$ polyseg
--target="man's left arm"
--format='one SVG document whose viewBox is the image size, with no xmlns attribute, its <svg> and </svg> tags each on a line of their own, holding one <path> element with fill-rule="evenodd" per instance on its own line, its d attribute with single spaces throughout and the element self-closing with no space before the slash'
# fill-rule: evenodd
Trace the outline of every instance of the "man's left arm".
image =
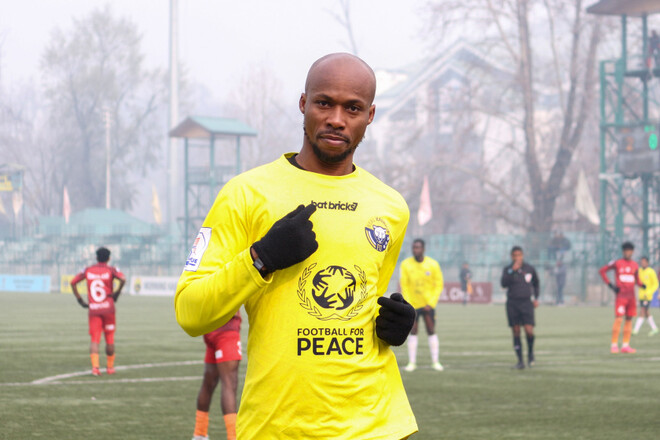
<svg viewBox="0 0 660 440">
<path fill-rule="evenodd" d="M 375 327 L 377 337 L 386 344 L 397 346 L 402 345 L 405 341 L 413 326 L 416 314 L 415 310 L 403 297 L 400 293 L 393 293 L 390 298 L 383 296 L 387 290 L 389 282 L 396 265 L 405 234 L 406 226 L 400 231 L 400 235 L 393 240 L 390 245 L 380 270 L 377 287 L 379 310 L 375 322 Z M 407 213 L 404 225 L 407 225 L 408 218 L 409 214 Z"/>
</svg>

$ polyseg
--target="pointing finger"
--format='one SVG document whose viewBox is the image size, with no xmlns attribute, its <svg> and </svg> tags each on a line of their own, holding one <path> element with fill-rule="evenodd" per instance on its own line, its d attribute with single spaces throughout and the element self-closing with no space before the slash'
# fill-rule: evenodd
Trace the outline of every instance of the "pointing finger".
<svg viewBox="0 0 660 440">
<path fill-rule="evenodd" d="M 296 216 L 304 209 L 304 205 L 301 204 L 292 211 L 285 216 L 284 218 L 290 219 Z"/>
<path fill-rule="evenodd" d="M 297 214 L 297 217 L 301 219 L 308 220 L 312 214 L 316 211 L 317 207 L 313 204 L 311 203 L 305 207 Z"/>
</svg>

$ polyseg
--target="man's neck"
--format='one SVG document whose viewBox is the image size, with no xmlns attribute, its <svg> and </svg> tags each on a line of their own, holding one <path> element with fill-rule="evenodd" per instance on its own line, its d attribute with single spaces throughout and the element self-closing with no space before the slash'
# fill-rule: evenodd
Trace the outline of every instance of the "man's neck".
<svg viewBox="0 0 660 440">
<path fill-rule="evenodd" d="M 340 176 L 347 175 L 353 172 L 353 153 L 346 157 L 342 162 L 336 163 L 327 163 L 320 160 L 314 153 L 311 146 L 305 141 L 299 154 L 296 155 L 296 162 L 305 170 L 316 173 L 333 176 Z"/>
<path fill-rule="evenodd" d="M 414 257 L 416 261 L 420 263 L 423 262 L 424 258 L 424 256 L 421 256 L 419 257 L 416 256 Z"/>
</svg>

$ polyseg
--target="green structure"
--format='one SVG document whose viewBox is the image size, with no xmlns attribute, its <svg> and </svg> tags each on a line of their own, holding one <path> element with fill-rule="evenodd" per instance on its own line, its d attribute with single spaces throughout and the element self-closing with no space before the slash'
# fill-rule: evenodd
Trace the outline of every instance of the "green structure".
<svg viewBox="0 0 660 440">
<path fill-rule="evenodd" d="M 658 147 L 658 138 L 660 118 L 658 97 L 653 91 L 660 88 L 660 65 L 656 64 L 654 53 L 650 49 L 650 35 L 647 19 L 649 15 L 660 12 L 660 3 L 654 0 L 602 0 L 586 9 L 590 14 L 621 16 L 621 54 L 618 59 L 601 61 L 599 66 L 600 78 L 600 218 L 600 258 L 601 263 L 619 254 L 619 245 L 626 240 L 630 240 L 640 245 L 640 254 L 649 255 L 654 263 L 658 261 L 660 250 L 658 243 L 660 236 L 660 151 Z M 641 23 L 641 36 L 633 37 L 627 26 L 635 20 Z"/>
<path fill-rule="evenodd" d="M 17 238 L 18 214 L 22 214 L 24 219 L 25 210 L 22 206 L 23 184 L 25 169 L 22 165 L 6 163 L 7 164 L 0 164 L 0 238 L 10 237 Z M 6 227 L 5 221 L 10 218 L 11 227 Z M 20 201 L 20 205 L 14 206 L 14 200 Z M 13 200 L 10 205 L 9 200 Z M 18 207 L 18 213 L 15 211 Z"/>
<path fill-rule="evenodd" d="M 192 116 L 187 118 L 176 127 L 170 131 L 170 137 L 184 138 L 184 216 L 180 219 L 183 223 L 182 234 L 183 240 L 187 243 L 194 238 L 214 200 L 219 189 L 231 178 L 241 172 L 241 137 L 256 137 L 257 131 L 237 119 Z"/>
</svg>

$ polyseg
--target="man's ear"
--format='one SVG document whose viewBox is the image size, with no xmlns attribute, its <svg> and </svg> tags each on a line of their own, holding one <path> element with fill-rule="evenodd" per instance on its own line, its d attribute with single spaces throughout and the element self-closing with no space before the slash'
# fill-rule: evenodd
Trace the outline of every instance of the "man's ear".
<svg viewBox="0 0 660 440">
<path fill-rule="evenodd" d="M 368 124 L 369 124 L 373 121 L 375 114 L 376 107 L 375 105 L 371 105 L 371 106 L 369 109 L 369 115 Z"/>
<path fill-rule="evenodd" d="M 306 97 L 305 93 L 301 93 L 301 95 L 299 101 L 299 109 L 303 115 L 305 112 L 304 110 L 306 102 Z"/>
</svg>

